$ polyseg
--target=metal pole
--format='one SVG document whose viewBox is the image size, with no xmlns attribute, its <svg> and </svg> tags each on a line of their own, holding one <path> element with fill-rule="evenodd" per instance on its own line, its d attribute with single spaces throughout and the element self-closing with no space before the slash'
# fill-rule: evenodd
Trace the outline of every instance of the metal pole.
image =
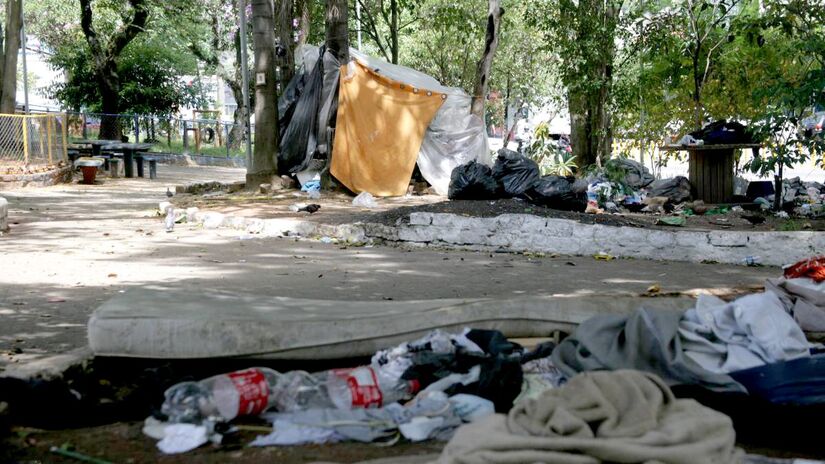
<svg viewBox="0 0 825 464">
<path fill-rule="evenodd" d="M 362 34 L 361 27 L 362 29 L 361 16 L 361 7 L 360 0 L 356 0 L 356 16 L 358 28 L 357 26 L 357 40 L 358 50 L 361 51 L 362 47 Z"/>
<path fill-rule="evenodd" d="M 27 51 L 25 25 L 23 11 L 23 0 L 21 0 L 21 42 L 23 54 L 22 57 L 23 77 L 24 93 L 24 113 L 29 115 L 29 92 L 28 85 L 27 62 Z"/>
<path fill-rule="evenodd" d="M 246 0 L 238 0 L 240 28 L 241 56 L 241 62 L 244 108 L 245 106 L 244 119 L 244 130 L 246 141 L 246 159 L 248 168 L 252 166 L 252 149 L 251 142 L 250 109 L 249 86 L 249 79 L 246 24 Z"/>
</svg>

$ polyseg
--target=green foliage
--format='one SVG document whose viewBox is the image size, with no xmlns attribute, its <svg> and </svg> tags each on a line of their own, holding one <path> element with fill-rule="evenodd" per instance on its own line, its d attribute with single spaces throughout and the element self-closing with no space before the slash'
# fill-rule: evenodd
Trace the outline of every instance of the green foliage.
<svg viewBox="0 0 825 464">
<path fill-rule="evenodd" d="M 539 166 L 542 175 L 572 176 L 578 168 L 572 155 L 559 146 L 558 142 L 552 139 L 551 136 L 548 123 L 543 122 L 538 124 L 533 135 L 533 140 L 528 151 L 530 158 L 534 160 Z"/>
</svg>

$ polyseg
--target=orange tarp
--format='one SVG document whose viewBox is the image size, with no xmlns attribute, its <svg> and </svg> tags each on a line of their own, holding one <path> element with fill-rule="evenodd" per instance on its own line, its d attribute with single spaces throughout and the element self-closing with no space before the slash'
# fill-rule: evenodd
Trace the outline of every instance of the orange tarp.
<svg viewBox="0 0 825 464">
<path fill-rule="evenodd" d="M 398 196 L 406 194 L 409 183 L 426 129 L 442 104 L 447 95 L 414 88 L 376 73 L 356 62 L 341 67 L 339 87 L 339 102 L 331 165 L 331 174 L 355 193 L 368 192 L 376 196 Z"/>
</svg>

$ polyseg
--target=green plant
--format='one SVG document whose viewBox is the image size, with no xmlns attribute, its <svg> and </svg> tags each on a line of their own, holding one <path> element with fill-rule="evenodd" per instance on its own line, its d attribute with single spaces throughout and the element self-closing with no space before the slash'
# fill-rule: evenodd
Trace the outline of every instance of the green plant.
<svg viewBox="0 0 825 464">
<path fill-rule="evenodd" d="M 549 125 L 546 121 L 537 125 L 533 135 L 533 140 L 528 150 L 529 155 L 539 166 L 542 175 L 572 176 L 577 169 L 574 156 L 563 149 L 556 140 L 552 139 L 549 129 Z"/>
</svg>

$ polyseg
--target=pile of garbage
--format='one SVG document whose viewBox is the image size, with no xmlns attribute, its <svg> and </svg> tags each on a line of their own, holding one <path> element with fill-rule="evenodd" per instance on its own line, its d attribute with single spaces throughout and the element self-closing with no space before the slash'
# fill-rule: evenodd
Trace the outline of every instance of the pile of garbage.
<svg viewBox="0 0 825 464">
<path fill-rule="evenodd" d="M 798 217 L 820 218 L 825 216 L 825 185 L 817 182 L 802 182 L 798 176 L 790 179 L 783 179 L 780 205 L 784 214 L 791 214 Z M 748 200 L 760 205 L 762 210 L 772 209 L 775 201 L 775 192 L 774 183 L 770 181 L 762 181 L 750 182 L 744 181 L 745 193 Z"/>
<path fill-rule="evenodd" d="M 807 340 L 806 331 L 825 331 L 825 255 L 790 265 L 782 278 L 770 280 L 767 292 L 747 295 L 728 303 L 708 294 L 699 297 L 694 307 L 685 311 L 640 308 L 632 314 L 608 314 L 591 317 L 558 344 L 546 342 L 529 351 L 494 330 L 465 329 L 458 334 L 434 330 L 422 338 L 374 353 L 368 365 L 313 373 L 298 371 L 281 373 L 263 366 L 216 376 L 197 382 L 183 382 L 168 388 L 158 416 L 147 418 L 143 432 L 158 440 L 159 449 L 168 454 L 188 451 L 208 442 L 220 443 L 224 434 L 234 432 L 236 419 L 253 416 L 272 424 L 249 445 L 266 446 L 353 442 L 391 444 L 401 441 L 439 440 L 450 442 L 433 462 L 581 462 L 582 455 L 600 461 L 655 462 L 742 462 L 731 420 L 726 414 L 689 400 L 677 399 L 670 387 L 691 385 L 713 394 L 738 394 L 771 404 L 825 408 L 825 350 Z"/>
<path fill-rule="evenodd" d="M 508 149 L 500 149 L 493 168 L 474 161 L 453 169 L 448 196 L 451 200 L 483 200 L 509 198 L 519 198 L 534 204 L 560 210 L 594 213 L 640 211 L 661 212 L 666 205 L 675 205 L 691 199 L 691 186 L 686 177 L 656 180 L 650 172 L 638 162 L 624 158 L 614 158 L 608 161 L 603 168 L 593 172 L 580 179 L 551 175 L 542 177 L 538 166 L 533 160 Z"/>
<path fill-rule="evenodd" d="M 492 169 L 484 164 L 473 161 L 457 167 L 452 171 L 448 194 L 450 200 L 482 200 L 512 198 L 520 198 L 535 204 L 561 210 L 584 212 L 586 200 L 583 190 L 574 190 L 574 178 L 550 175 L 542 177 L 537 163 L 531 159 L 516 152 L 504 148 L 499 150 L 497 158 Z"/>
</svg>

